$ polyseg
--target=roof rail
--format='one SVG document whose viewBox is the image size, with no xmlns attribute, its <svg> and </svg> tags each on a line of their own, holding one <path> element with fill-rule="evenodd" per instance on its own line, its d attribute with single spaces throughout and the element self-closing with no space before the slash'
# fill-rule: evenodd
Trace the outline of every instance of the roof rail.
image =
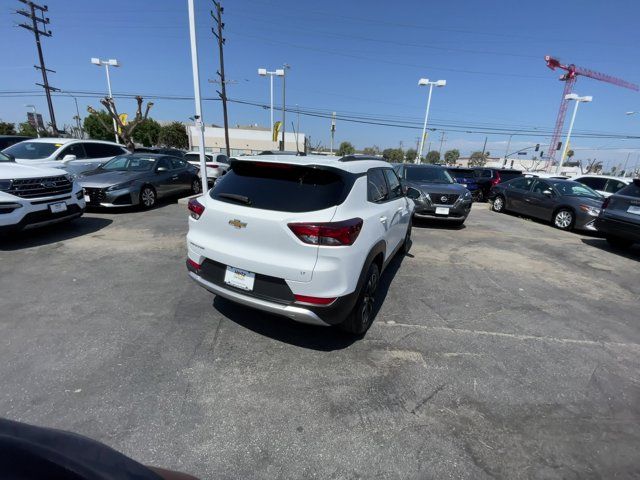
<svg viewBox="0 0 640 480">
<path fill-rule="evenodd" d="M 337 161 L 344 162 L 356 161 L 365 160 L 371 160 L 384 161 L 383 157 L 379 156 L 366 155 L 358 154 L 353 154 L 351 155 L 347 155 L 342 157 Z"/>
</svg>

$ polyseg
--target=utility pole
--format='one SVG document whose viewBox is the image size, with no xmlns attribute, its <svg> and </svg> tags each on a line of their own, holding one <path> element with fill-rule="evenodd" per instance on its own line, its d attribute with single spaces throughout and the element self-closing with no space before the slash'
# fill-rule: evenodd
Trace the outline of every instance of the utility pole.
<svg viewBox="0 0 640 480">
<path fill-rule="evenodd" d="M 482 152 L 482 156 L 483 158 L 486 150 L 486 146 L 488 138 L 488 136 L 485 136 L 485 139 Z"/>
<path fill-rule="evenodd" d="M 331 132 L 330 153 L 333 154 L 334 141 L 334 137 L 336 128 L 336 112 L 332 112 L 331 128 L 330 132 Z"/>
<path fill-rule="evenodd" d="M 217 91 L 222 101 L 223 107 L 224 125 L 225 135 L 226 151 L 227 157 L 231 157 L 230 150 L 228 124 L 227 102 L 226 89 L 226 83 L 224 69 L 223 47 L 225 42 L 222 33 L 224 27 L 224 23 L 222 23 L 222 14 L 224 10 L 220 3 L 215 0 L 212 0 L 216 10 L 216 15 L 212 10 L 211 15 L 217 24 L 217 34 L 216 29 L 212 28 L 212 32 L 218 41 L 220 70 L 217 72 L 220 78 L 221 88 L 222 92 Z"/>
<path fill-rule="evenodd" d="M 443 130 L 441 133 L 440 147 L 439 152 L 439 156 L 442 157 L 442 150 L 445 137 L 445 133 Z"/>
<path fill-rule="evenodd" d="M 22 3 L 29 7 L 29 11 L 23 10 L 18 10 L 15 12 L 30 19 L 32 23 L 31 25 L 24 23 L 18 25 L 34 33 L 39 59 L 40 66 L 33 66 L 37 69 L 41 70 L 43 80 L 43 84 L 37 83 L 35 84 L 43 87 L 45 91 L 50 117 L 51 125 L 54 136 L 58 136 L 59 133 L 56 125 L 56 121 L 51 96 L 51 91 L 59 91 L 59 89 L 50 86 L 48 81 L 47 72 L 55 73 L 55 71 L 46 68 L 42 51 L 40 36 L 51 37 L 52 31 L 40 30 L 38 24 L 41 23 L 44 28 L 50 23 L 50 19 L 44 17 L 44 12 L 48 12 L 48 7 L 38 5 L 29 0 L 18 0 Z M 40 12 L 40 18 L 36 16 L 36 10 Z"/>
<path fill-rule="evenodd" d="M 623 176 L 626 177 L 627 175 L 627 167 L 631 153 L 632 152 L 628 152 L 628 153 L 627 157 L 625 161 L 623 170 L 624 174 Z"/>
<path fill-rule="evenodd" d="M 505 152 L 503 167 L 505 167 L 507 162 L 507 157 L 509 152 L 510 146 L 512 140 L 513 134 L 511 134 L 510 133 L 509 138 Z"/>
</svg>

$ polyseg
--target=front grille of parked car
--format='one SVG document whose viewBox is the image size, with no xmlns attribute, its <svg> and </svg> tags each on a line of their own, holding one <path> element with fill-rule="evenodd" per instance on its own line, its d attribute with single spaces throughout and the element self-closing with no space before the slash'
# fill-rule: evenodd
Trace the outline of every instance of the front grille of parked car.
<svg viewBox="0 0 640 480">
<path fill-rule="evenodd" d="M 72 190 L 72 183 L 64 176 L 56 177 L 33 178 L 25 179 L 18 179 L 12 180 L 10 189 L 5 192 L 23 198 L 35 198 L 69 194 Z"/>
<path fill-rule="evenodd" d="M 89 188 L 85 187 L 84 190 L 85 194 L 89 196 L 90 203 L 96 203 L 105 202 L 106 196 L 103 189 L 97 188 Z"/>
<path fill-rule="evenodd" d="M 429 195 L 432 201 L 432 203 L 442 205 L 451 205 L 455 203 L 459 196 L 458 194 L 434 193 L 430 193 Z"/>
</svg>

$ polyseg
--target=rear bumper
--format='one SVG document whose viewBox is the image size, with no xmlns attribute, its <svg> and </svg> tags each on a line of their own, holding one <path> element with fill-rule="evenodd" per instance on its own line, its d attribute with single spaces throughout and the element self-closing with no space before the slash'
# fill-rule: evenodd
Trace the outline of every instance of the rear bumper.
<svg viewBox="0 0 640 480">
<path fill-rule="evenodd" d="M 630 240 L 636 242 L 640 242 L 640 225 L 633 224 L 605 217 L 598 217 L 595 222 L 596 229 L 604 234 Z"/>
<path fill-rule="evenodd" d="M 193 271 L 187 272 L 191 278 L 202 287 L 215 294 L 237 303 L 263 311 L 274 314 L 286 317 L 298 322 L 314 325 L 329 326 L 330 324 L 324 321 L 315 313 L 309 309 L 297 306 L 282 304 L 261 299 L 237 292 L 233 290 L 219 286 L 202 278 Z"/>
</svg>

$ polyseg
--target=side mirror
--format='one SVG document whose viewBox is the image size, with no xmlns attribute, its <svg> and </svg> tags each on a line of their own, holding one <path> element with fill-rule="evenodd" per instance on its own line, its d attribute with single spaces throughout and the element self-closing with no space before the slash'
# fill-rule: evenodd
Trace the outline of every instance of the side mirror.
<svg viewBox="0 0 640 480">
<path fill-rule="evenodd" d="M 77 156 L 75 155 L 68 154 L 63 157 L 62 161 L 66 163 L 77 159 Z"/>
<path fill-rule="evenodd" d="M 548 197 L 552 197 L 553 196 L 553 192 L 550 190 L 544 190 L 543 192 L 543 196 L 544 195 Z"/>
<path fill-rule="evenodd" d="M 158 167 L 156 170 L 156 172 L 165 172 L 169 170 L 165 167 Z"/>
<path fill-rule="evenodd" d="M 420 191 L 416 189 L 411 187 L 407 187 L 406 190 L 406 196 L 414 200 L 419 198 L 421 195 Z"/>
</svg>

